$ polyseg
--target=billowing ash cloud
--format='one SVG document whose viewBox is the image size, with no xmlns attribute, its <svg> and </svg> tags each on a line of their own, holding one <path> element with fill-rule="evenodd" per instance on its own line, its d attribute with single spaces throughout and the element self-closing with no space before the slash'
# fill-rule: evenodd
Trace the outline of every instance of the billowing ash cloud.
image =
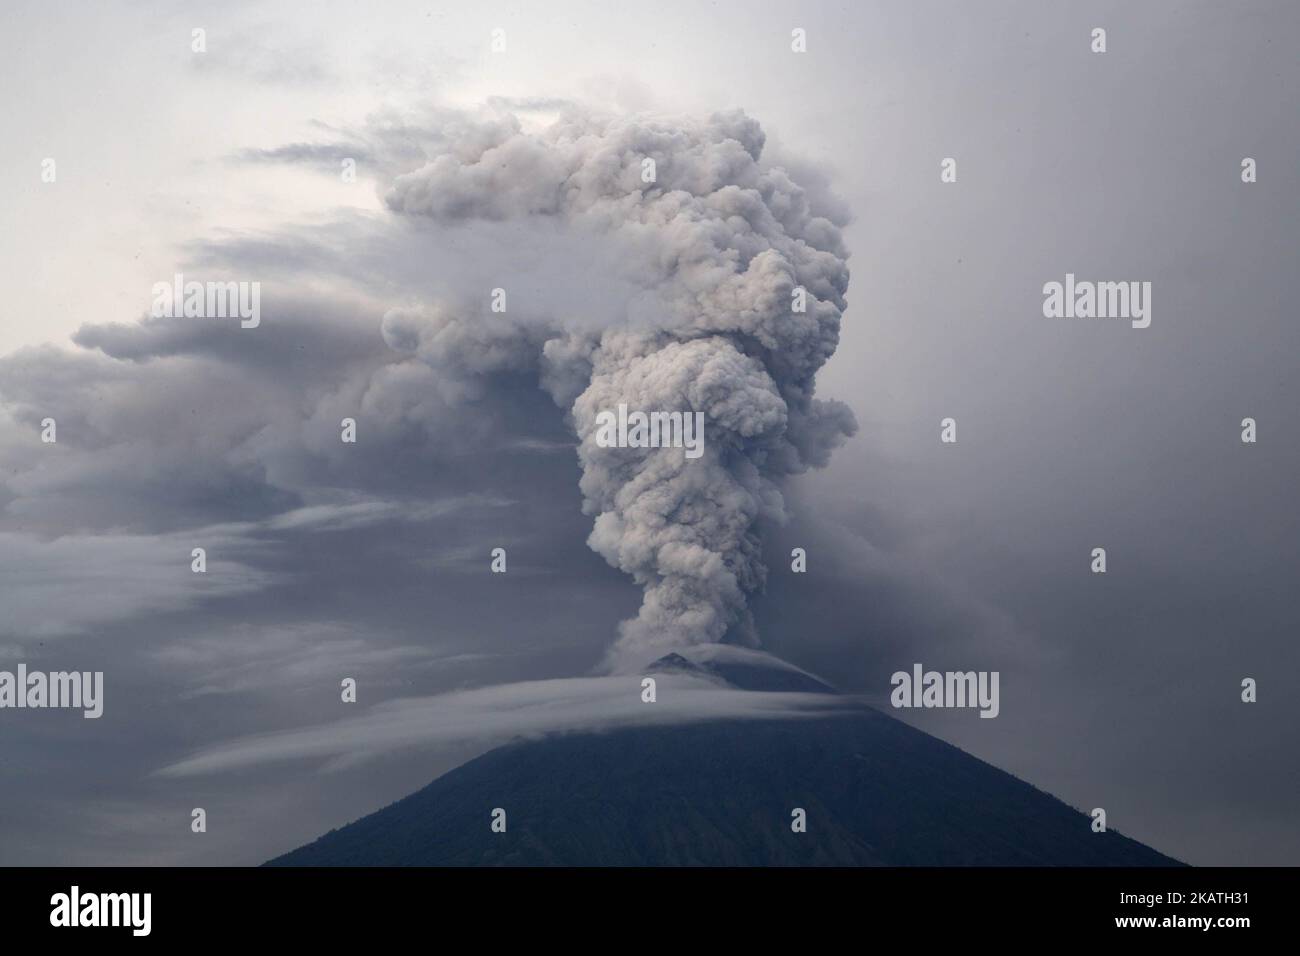
<svg viewBox="0 0 1300 956">
<path fill-rule="evenodd" d="M 780 167 L 763 162 L 764 135 L 758 123 L 737 111 L 699 119 L 601 118 L 572 112 L 540 132 L 525 131 L 513 118 L 464 128 L 420 169 L 398 176 L 384 198 L 390 209 L 441 223 L 550 221 L 595 237 L 615 252 L 637 291 L 622 310 L 594 322 L 530 309 L 526 294 L 507 299 L 507 312 L 466 318 L 441 307 L 392 310 L 384 320 L 385 340 L 396 349 L 416 352 L 436 367 L 470 375 L 534 371 L 578 433 L 585 512 L 595 517 L 589 544 L 612 565 L 630 574 L 645 591 L 640 613 L 624 624 L 608 662 L 615 670 L 636 666 L 674 647 L 721 640 L 756 641 L 746 597 L 764 584 L 758 522 L 785 518 L 780 479 L 821 464 L 857 426 L 847 406 L 814 398 L 815 375 L 836 348 L 849 277 L 841 235 L 842 215 L 819 204 Z M 680 448 L 603 448 L 596 442 L 597 414 L 622 404 L 644 411 L 704 412 L 705 454 L 688 461 Z M 795 311 L 792 292 L 806 289 L 806 310 Z M 646 160 L 654 160 L 654 181 L 645 182 Z M 509 291 L 509 274 L 497 284 Z"/>
<path fill-rule="evenodd" d="M 856 426 L 846 406 L 814 398 L 815 375 L 836 348 L 848 277 L 840 231 L 847 215 L 815 171 L 800 172 L 805 188 L 765 154 L 761 127 L 738 111 L 702 119 L 609 118 L 568 107 L 556 123 L 536 131 L 508 113 L 437 111 L 414 124 L 376 125 L 347 135 L 387 201 L 381 214 L 340 213 L 325 227 L 296 225 L 192 244 L 184 261 L 166 263 L 158 273 L 262 280 L 263 322 L 256 330 L 207 319 L 168 317 L 82 326 L 71 350 L 44 346 L 0 358 L 0 532 L 40 537 L 113 532 L 193 538 L 199 528 L 266 521 L 293 509 L 349 506 L 372 499 L 408 502 L 457 498 L 470 491 L 536 511 L 572 473 L 566 444 L 576 434 L 590 547 L 645 590 L 640 612 L 625 624 L 607 662 L 615 670 L 632 669 L 672 648 L 721 640 L 756 641 L 747 599 L 765 584 L 758 528 L 784 518 L 783 478 L 819 465 Z M 624 404 L 633 410 L 703 413 L 704 456 L 687 460 L 681 448 L 605 448 L 596 443 L 597 414 Z M 482 520 L 474 546 L 512 544 L 517 527 L 539 535 L 536 522 Z M 36 436 L 45 415 L 58 419 L 59 444 L 43 446 Z M 359 422 L 360 444 L 343 445 L 338 430 L 345 416 Z M 491 288 L 507 290 L 506 312 L 489 310 Z M 806 289 L 806 311 L 794 311 L 791 292 Z M 654 182 L 643 181 L 646 160 L 654 161 Z"/>
</svg>

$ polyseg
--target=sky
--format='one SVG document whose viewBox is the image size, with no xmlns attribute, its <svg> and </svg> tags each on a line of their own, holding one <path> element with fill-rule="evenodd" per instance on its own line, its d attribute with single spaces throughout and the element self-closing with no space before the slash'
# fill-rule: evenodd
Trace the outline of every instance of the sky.
<svg viewBox="0 0 1300 956">
<path fill-rule="evenodd" d="M 1083 809 L 1106 807 L 1110 826 L 1195 865 L 1300 863 L 1296 506 L 1300 466 L 1293 280 L 1298 238 L 1296 9 L 1289 4 L 664 3 L 647 13 L 610 4 L 11 4 L 1 38 L 0 263 L 0 666 L 105 671 L 105 713 L 0 711 L 0 864 L 256 864 L 404 795 L 510 734 L 618 723 L 622 651 L 636 649 L 645 571 L 635 484 L 592 449 L 573 375 L 607 399 L 665 354 L 672 389 L 690 389 L 763 323 L 725 335 L 680 302 L 707 286 L 736 229 L 821 290 L 816 322 L 787 345 L 805 364 L 754 379 L 732 406 L 735 455 L 710 471 L 744 521 L 699 532 L 728 537 L 728 567 L 767 568 L 763 587 L 689 595 L 723 628 L 887 710 L 891 673 L 912 666 L 1000 671 L 1001 712 L 889 711 Z M 748 183 L 767 199 L 693 231 L 702 206 L 622 205 L 606 145 L 663 152 L 666 181 Z M 262 325 L 149 317 L 153 286 L 177 274 L 262 283 Z M 1066 277 L 1151 282 L 1152 323 L 1044 317 L 1042 285 Z M 773 703 L 690 688 L 683 719 L 764 713 Z M 647 327 L 718 348 L 699 357 L 647 349 Z M 463 166 L 489 145 L 512 151 L 516 180 Z M 574 163 L 586 188 L 563 197 L 533 187 Z M 631 344 L 588 362 L 590 336 L 628 329 Z M 554 123 L 589 130 L 593 148 L 569 149 Z M 507 317 L 486 311 L 487 289 L 511 290 Z M 616 514 L 619 533 L 589 541 L 597 514 Z M 339 442 L 339 421 L 358 418 L 358 444 Z M 190 832 L 191 808 L 207 809 L 208 833 Z M 190 572 L 191 548 L 207 549 L 208 572 Z M 507 549 L 508 573 L 488 570 L 494 547 Z M 808 573 L 789 572 L 794 547 L 808 551 Z M 343 676 L 357 679 L 357 703 L 339 700 Z M 58 443 L 39 441 L 46 415 L 58 421 Z M 1244 677 L 1258 680 L 1258 702 L 1240 701 Z M 1258 442 L 1239 440 L 1245 416 L 1258 421 Z M 1095 547 L 1107 549 L 1107 573 L 1090 572 Z M 1242 158 L 1256 159 L 1258 181 L 1242 183 Z M 957 420 L 957 442 L 939 441 L 945 417 Z M 1106 29 L 1107 52 L 1091 52 L 1093 28 Z"/>
</svg>

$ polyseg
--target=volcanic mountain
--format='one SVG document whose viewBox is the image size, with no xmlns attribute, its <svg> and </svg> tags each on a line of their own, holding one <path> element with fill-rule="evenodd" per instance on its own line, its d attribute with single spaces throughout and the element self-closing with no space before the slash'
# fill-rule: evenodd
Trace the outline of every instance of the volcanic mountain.
<svg viewBox="0 0 1300 956">
<path fill-rule="evenodd" d="M 274 866 L 520 865 L 647 866 L 689 865 L 1078 866 L 1172 866 L 1180 863 L 1116 832 L 1094 833 L 1090 818 L 1047 793 L 899 720 L 846 698 L 845 708 L 810 717 L 712 720 L 555 735 L 506 744 L 447 772 L 416 793 L 267 863 Z M 668 655 L 647 671 L 664 677 L 681 673 L 743 692 L 835 694 L 824 681 L 768 655 L 715 646 Z M 506 810 L 506 833 L 492 831 L 492 812 Z M 804 810 L 806 831 L 792 829 L 795 808 Z"/>
</svg>

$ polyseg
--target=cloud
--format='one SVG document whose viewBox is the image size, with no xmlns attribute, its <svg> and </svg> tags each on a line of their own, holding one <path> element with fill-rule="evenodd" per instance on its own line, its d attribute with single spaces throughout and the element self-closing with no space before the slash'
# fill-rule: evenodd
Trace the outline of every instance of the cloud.
<svg viewBox="0 0 1300 956">
<path fill-rule="evenodd" d="M 168 643 L 151 654 L 153 659 L 175 670 L 189 685 L 182 698 L 269 691 L 275 693 L 311 693 L 314 688 L 337 686 L 342 677 L 358 678 L 372 694 L 378 687 L 399 685 L 402 679 L 396 675 L 417 667 L 452 666 L 485 659 L 486 654 L 440 654 L 431 647 L 385 643 L 382 635 L 333 621 L 303 622 L 275 625 L 239 625 L 224 629 L 220 633 Z"/>
<path fill-rule="evenodd" d="M 273 762 L 304 759 L 324 760 L 334 769 L 404 749 L 470 742 L 488 746 L 523 735 L 612 729 L 629 725 L 672 724 L 715 719 L 781 719 L 819 716 L 857 706 L 850 699 L 823 694 L 775 693 L 733 690 L 701 678 L 677 674 L 658 674 L 657 703 L 642 703 L 639 677 L 615 676 L 520 682 L 434 696 L 393 701 L 374 707 L 366 715 L 320 726 L 246 738 L 211 747 L 158 770 L 159 776 L 180 777 L 225 771 Z"/>
<path fill-rule="evenodd" d="M 540 350 L 542 379 L 578 434 L 585 511 L 596 518 L 589 544 L 611 564 L 630 574 L 646 593 L 639 616 L 623 625 L 609 665 L 630 669 L 674 647 L 731 639 L 756 640 L 746 598 L 765 581 L 757 521 L 784 516 L 780 479 L 826 463 L 831 450 L 857 429 L 848 407 L 814 398 L 815 374 L 835 350 L 849 279 L 838 223 L 818 214 L 784 169 L 761 163 L 765 137 L 758 123 L 738 111 L 697 118 L 606 118 L 571 108 L 541 132 L 524 131 L 518 122 L 495 124 L 396 180 L 384 199 L 392 209 L 446 224 L 556 219 L 599 235 L 639 265 L 633 276 L 653 303 L 647 310 L 637 300 L 597 329 L 576 329 L 524 310 L 472 321 L 456 311 L 394 312 L 385 317 L 385 340 L 415 352 L 435 367 L 485 372 L 530 368 Z M 621 404 L 642 411 L 703 412 L 707 440 L 702 460 L 685 463 L 680 449 L 603 448 L 596 439 L 596 416 Z"/>
<path fill-rule="evenodd" d="M 385 215 L 341 214 L 324 230 L 304 224 L 198 242 L 190 251 L 203 278 L 264 281 L 261 325 L 253 331 L 217 319 L 161 318 L 84 325 L 73 338 L 81 353 L 38 349 L 0 360 L 0 397 L 30 442 L 0 451 L 7 514 L 46 534 L 117 528 L 162 533 L 201 523 L 262 520 L 325 499 L 392 494 L 407 502 L 463 494 L 468 487 L 502 500 L 527 500 L 535 471 L 548 467 L 536 450 L 576 447 L 584 512 L 594 519 L 589 545 L 645 591 L 639 616 L 623 624 L 608 665 L 632 669 L 671 648 L 723 640 L 756 641 L 747 599 L 764 585 L 759 521 L 784 518 L 783 480 L 825 462 L 857 425 L 847 406 L 815 398 L 815 375 L 836 348 L 849 277 L 840 226 L 847 216 L 814 172 L 809 193 L 762 156 L 766 137 L 757 121 L 738 111 L 699 117 L 605 116 L 565 103 L 554 122 L 535 129 L 497 105 L 468 113 L 440 109 L 378 118 L 348 137 L 365 145 L 376 169 L 391 172 Z M 681 449 L 603 448 L 594 440 L 596 414 L 623 403 L 644 410 L 699 412 L 706 416 L 704 457 L 684 462 Z M 29 439 L 47 414 L 60 422 L 59 446 L 33 450 Z M 356 447 L 338 441 L 345 417 L 359 423 Z M 489 307 L 497 286 L 511 296 L 504 312 Z M 794 307 L 796 289 L 807 293 L 805 310 Z M 291 143 L 284 158 L 306 155 Z"/>
<path fill-rule="evenodd" d="M 0 625 L 0 637 L 22 641 L 84 634 L 96 626 L 190 608 L 202 602 L 239 597 L 278 586 L 286 575 L 259 567 L 286 533 L 337 533 L 397 522 L 408 524 L 509 506 L 511 502 L 478 495 L 410 503 L 382 499 L 311 505 L 277 514 L 264 520 L 198 527 L 164 534 L 76 533 L 47 538 L 32 534 L 0 531 L 0 603 L 7 611 Z M 198 546 L 205 550 L 207 572 L 193 572 L 191 551 Z"/>
<path fill-rule="evenodd" d="M 343 159 L 352 159 L 361 162 L 371 158 L 370 149 L 356 142 L 295 142 L 271 148 L 252 148 L 239 150 L 231 156 L 235 162 L 251 164 L 316 164 L 329 167 L 336 175 Z"/>
<path fill-rule="evenodd" d="M 514 503 L 508 500 L 470 494 L 464 496 L 415 503 L 383 500 L 374 500 L 306 506 L 274 517 L 266 522 L 266 527 L 273 530 L 287 530 L 308 529 L 315 531 L 340 531 L 364 527 L 383 522 L 419 522 L 480 508 L 503 508 Z"/>
<path fill-rule="evenodd" d="M 96 625 L 185 608 L 205 600 L 235 597 L 268 587 L 271 578 L 239 558 L 251 556 L 255 543 L 229 531 L 205 534 L 143 535 L 116 534 L 68 535 L 46 541 L 32 535 L 0 532 L 0 603 L 5 609 L 0 636 L 18 641 L 82 634 Z M 201 544 L 212 550 L 208 574 L 191 572 L 191 549 Z"/>
</svg>

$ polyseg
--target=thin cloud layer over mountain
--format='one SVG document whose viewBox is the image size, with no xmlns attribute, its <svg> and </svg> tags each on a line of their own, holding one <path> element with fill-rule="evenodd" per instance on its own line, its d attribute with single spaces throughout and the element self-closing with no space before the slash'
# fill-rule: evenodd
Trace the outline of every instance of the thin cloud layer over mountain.
<svg viewBox="0 0 1300 956">
<path fill-rule="evenodd" d="M 604 730 L 632 726 L 664 726 L 720 719 L 763 720 L 822 717 L 829 713 L 859 709 L 854 702 L 816 693 L 740 691 L 698 674 L 667 673 L 656 676 L 658 700 L 652 705 L 642 701 L 639 680 L 626 676 L 607 676 L 498 685 L 425 698 L 400 699 L 375 708 L 364 716 L 312 728 L 234 741 L 188 757 L 159 771 L 165 776 L 207 774 L 266 763 L 308 758 L 325 761 L 326 767 L 352 766 L 391 753 L 439 743 L 471 741 L 487 747 L 517 738 L 583 730 Z"/>
</svg>

